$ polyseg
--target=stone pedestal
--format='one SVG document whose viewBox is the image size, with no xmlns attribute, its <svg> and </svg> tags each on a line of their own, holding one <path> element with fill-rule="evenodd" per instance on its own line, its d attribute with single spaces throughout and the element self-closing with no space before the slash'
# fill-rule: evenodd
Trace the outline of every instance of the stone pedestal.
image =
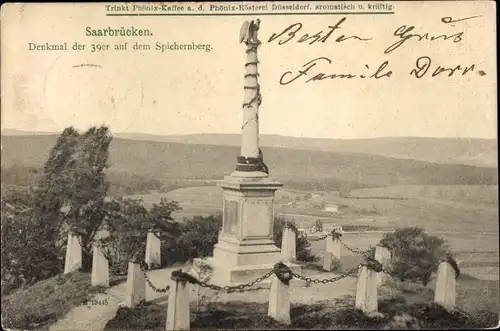
<svg viewBox="0 0 500 331">
<path fill-rule="evenodd" d="M 65 274 L 75 271 L 82 267 L 82 248 L 80 244 L 79 237 L 75 234 L 69 231 L 68 235 L 68 239 L 67 243 L 65 260 L 64 273 Z"/>
<path fill-rule="evenodd" d="M 160 239 L 156 236 L 154 232 L 150 230 L 147 235 L 146 251 L 145 256 L 145 262 L 148 266 L 149 270 L 155 267 L 161 267 L 161 243 Z"/>
<path fill-rule="evenodd" d="M 140 263 L 133 261 L 129 261 L 126 287 L 125 304 L 128 307 L 133 308 L 138 304 L 146 299 L 146 282 L 144 274 L 140 267 Z"/>
<path fill-rule="evenodd" d="M 435 295 L 434 302 L 439 304 L 445 308 L 449 310 L 455 308 L 456 298 L 456 283 L 455 272 L 452 266 L 447 262 L 441 262 L 438 268 L 436 284 L 435 291 Z"/>
<path fill-rule="evenodd" d="M 274 211 L 273 207 L 275 191 L 282 187 L 281 183 L 266 177 L 260 177 L 260 173 L 248 172 L 239 177 L 239 172 L 235 172 L 217 184 L 223 189 L 223 226 L 218 243 L 214 246 L 214 257 L 203 261 L 213 267 L 213 273 L 211 283 L 230 286 L 249 282 L 269 272 L 277 262 L 281 260 L 281 251 L 275 244 L 273 240 Z M 293 272 L 300 273 L 300 266 L 293 264 L 287 263 Z"/>
</svg>

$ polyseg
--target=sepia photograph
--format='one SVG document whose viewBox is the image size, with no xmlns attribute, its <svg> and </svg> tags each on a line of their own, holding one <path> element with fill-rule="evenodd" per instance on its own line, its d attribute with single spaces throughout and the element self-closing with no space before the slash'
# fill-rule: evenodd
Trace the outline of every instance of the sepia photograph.
<svg viewBox="0 0 500 331">
<path fill-rule="evenodd" d="M 67 331 L 258 330 L 309 330 L 498 329 L 500 308 L 499 213 L 497 120 L 496 3 L 492 1 L 294 1 L 225 2 L 5 3 L 1 7 L 1 323 L 4 330 Z"/>
</svg>

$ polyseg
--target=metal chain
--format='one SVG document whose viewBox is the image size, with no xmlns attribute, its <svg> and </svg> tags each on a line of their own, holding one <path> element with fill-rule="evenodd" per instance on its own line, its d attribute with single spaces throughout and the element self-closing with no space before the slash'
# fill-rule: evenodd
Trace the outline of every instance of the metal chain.
<svg viewBox="0 0 500 331">
<path fill-rule="evenodd" d="M 159 288 L 153 285 L 153 284 L 149 278 L 144 267 L 144 263 L 142 261 L 140 264 L 140 268 L 144 275 L 145 279 L 147 283 L 153 290 L 154 291 L 158 293 L 165 293 L 170 290 L 170 285 L 167 285 L 167 286 L 163 288 Z"/>
<path fill-rule="evenodd" d="M 252 281 L 246 284 L 242 284 L 234 286 L 223 286 L 223 287 L 205 282 L 198 282 L 201 287 L 209 288 L 213 290 L 219 291 L 220 290 L 224 291 L 227 293 L 229 293 L 237 291 L 241 291 L 252 286 L 257 283 L 259 283 L 271 276 L 275 272 L 272 270 L 260 277 L 259 277 Z"/>
<path fill-rule="evenodd" d="M 328 279 L 314 279 L 309 277 L 305 277 L 295 273 L 291 274 L 296 278 L 300 279 L 307 282 L 308 283 L 323 284 L 332 283 L 338 281 L 351 275 L 355 273 L 360 269 L 361 265 L 357 267 L 349 270 L 345 273 L 335 277 Z"/>
<path fill-rule="evenodd" d="M 301 236 L 305 238 L 306 240 L 314 242 L 320 241 L 326 239 L 328 236 L 328 234 L 325 235 L 321 237 L 317 238 L 309 238 L 307 234 L 302 233 Z"/>
<path fill-rule="evenodd" d="M 392 273 L 388 270 L 383 267 L 382 268 L 382 272 L 392 277 L 393 277 Z"/>
<path fill-rule="evenodd" d="M 294 231 L 297 237 L 301 237 L 309 241 L 315 242 L 323 240 L 326 238 L 327 238 L 328 234 L 318 238 L 309 238 L 307 234 L 300 231 L 294 226 L 287 226 L 290 228 Z"/>
<path fill-rule="evenodd" d="M 365 256 L 366 255 L 370 252 L 371 248 L 371 247 L 368 249 L 364 251 L 355 249 L 349 246 L 343 241 L 339 238 L 339 242 L 349 251 L 355 254 L 361 255 Z"/>
</svg>

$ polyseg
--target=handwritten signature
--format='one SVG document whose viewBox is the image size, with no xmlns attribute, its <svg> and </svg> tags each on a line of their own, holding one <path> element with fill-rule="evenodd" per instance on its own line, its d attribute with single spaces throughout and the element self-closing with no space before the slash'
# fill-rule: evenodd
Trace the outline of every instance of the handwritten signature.
<svg viewBox="0 0 500 331">
<path fill-rule="evenodd" d="M 369 73 L 364 72 L 362 73 L 326 73 L 322 70 L 312 71 L 318 64 L 330 64 L 333 62 L 330 58 L 324 57 L 319 57 L 304 64 L 301 70 L 297 70 L 294 74 L 291 70 L 283 73 L 280 79 L 280 85 L 287 85 L 296 81 L 301 77 L 305 78 L 310 77 L 303 83 L 335 79 L 352 79 L 356 78 L 367 79 L 376 79 L 389 78 L 393 75 L 393 71 L 389 69 L 389 61 L 385 61 L 373 70 L 367 65 L 365 66 Z M 460 74 L 463 76 L 476 70 L 474 64 L 468 66 L 464 65 L 458 65 L 449 67 L 438 65 L 433 65 L 431 58 L 427 56 L 420 56 L 415 62 L 414 68 L 409 71 L 410 76 L 420 79 L 426 76 L 435 77 L 440 75 L 449 77 Z M 487 75 L 481 69 L 477 73 L 481 76 Z"/>
</svg>

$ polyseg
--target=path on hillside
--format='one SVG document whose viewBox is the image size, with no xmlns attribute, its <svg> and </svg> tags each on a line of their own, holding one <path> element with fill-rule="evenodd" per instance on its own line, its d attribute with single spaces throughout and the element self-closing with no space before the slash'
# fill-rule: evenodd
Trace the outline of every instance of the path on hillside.
<svg viewBox="0 0 500 331">
<path fill-rule="evenodd" d="M 114 318 L 118 309 L 118 305 L 124 301 L 125 296 L 126 284 L 123 283 L 107 289 L 106 293 L 97 294 L 94 299 L 99 300 L 103 300 L 107 299 L 108 305 L 98 305 L 92 306 L 86 305 L 78 306 L 73 309 L 65 316 L 50 327 L 49 331 L 70 331 L 75 330 L 102 331 L 109 320 Z M 308 304 L 308 303 L 340 297 L 347 295 L 354 295 L 356 286 L 356 278 L 348 277 L 334 283 L 322 284 L 313 284 L 306 288 L 303 283 L 299 285 L 292 285 L 290 298 L 291 302 Z M 211 290 L 201 289 L 200 293 L 207 294 L 211 297 L 208 301 L 216 301 L 220 302 L 231 301 L 236 301 L 257 302 L 264 303 L 269 301 L 269 289 L 263 289 L 244 292 L 226 293 L 218 291 L 218 295 L 212 296 L 215 292 Z M 172 271 L 181 267 L 177 266 L 175 267 L 152 271 L 148 273 L 149 278 L 156 287 L 164 287 L 170 283 L 170 275 Z M 146 298 L 148 302 L 154 300 L 159 303 L 166 303 L 168 299 L 167 295 L 155 292 L 147 285 L 146 292 Z M 302 276 L 312 277 L 316 279 L 323 279 L 335 277 L 337 274 L 329 273 L 321 273 L 313 270 L 303 269 Z M 198 286 L 193 286 L 190 297 L 191 301 L 197 301 Z"/>
<path fill-rule="evenodd" d="M 119 304 L 124 301 L 126 288 L 126 282 L 109 288 L 105 293 L 96 294 L 93 298 L 97 300 L 107 300 L 108 305 L 82 305 L 74 308 L 65 316 L 50 327 L 49 331 L 70 331 L 75 330 L 98 331 L 103 330 L 107 322 L 116 316 Z M 149 277 L 156 287 L 164 287 L 169 284 L 170 275 L 172 271 L 179 268 L 179 266 L 147 272 Z M 161 293 L 157 293 L 153 291 L 147 285 L 146 292 L 146 297 L 148 301 L 160 298 L 166 294 Z"/>
</svg>

